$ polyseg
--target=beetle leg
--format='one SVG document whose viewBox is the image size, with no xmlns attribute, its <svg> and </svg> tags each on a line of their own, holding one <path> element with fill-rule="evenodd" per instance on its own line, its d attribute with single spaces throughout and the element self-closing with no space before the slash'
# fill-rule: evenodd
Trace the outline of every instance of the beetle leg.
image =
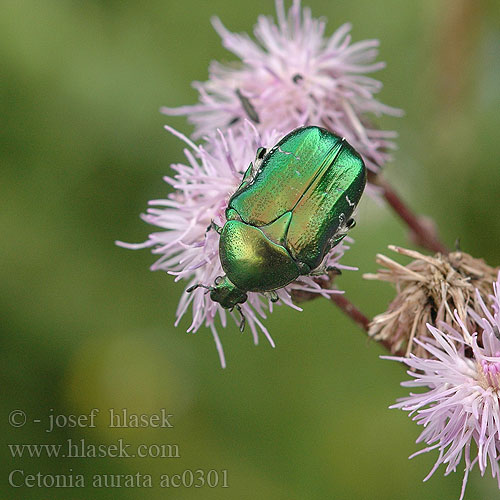
<svg viewBox="0 0 500 500">
<path fill-rule="evenodd" d="M 335 275 L 341 275 L 342 273 L 342 271 L 338 268 L 334 266 L 327 266 L 325 270 L 327 274 L 332 273 Z"/>
<path fill-rule="evenodd" d="M 295 262 L 299 269 L 300 275 L 309 275 L 311 271 L 311 268 L 305 263 L 298 261 Z"/>
<path fill-rule="evenodd" d="M 331 239 L 330 244 L 328 251 L 330 250 L 341 242 L 347 235 L 348 234 L 345 233 L 341 234 L 337 234 L 337 236 Z"/>
<path fill-rule="evenodd" d="M 342 273 L 340 269 L 334 266 L 320 266 L 309 274 L 309 276 L 320 276 L 331 273 L 335 275 L 341 275 Z"/>
<path fill-rule="evenodd" d="M 251 175 L 251 179 L 249 180 L 253 180 L 253 179 L 259 170 L 263 161 L 264 158 L 267 153 L 267 149 L 263 147 L 259 147 L 257 150 L 255 159 L 252 166 Z"/>
<path fill-rule="evenodd" d="M 253 167 L 253 163 L 251 162 L 245 171 L 240 171 L 240 174 L 243 174 L 242 183 L 248 180 L 248 179 L 251 175 L 251 174 Z"/>
<path fill-rule="evenodd" d="M 222 233 L 222 227 L 219 226 L 212 220 L 209 226 L 207 227 L 206 232 L 206 233 L 212 229 L 216 231 L 219 235 Z"/>
<path fill-rule="evenodd" d="M 356 223 L 355 219 L 351 218 L 347 221 L 346 225 L 346 229 L 352 229 L 356 224 Z"/>
<path fill-rule="evenodd" d="M 245 328 L 246 323 L 246 319 L 239 304 L 235 304 L 237 305 L 235 306 L 239 313 L 241 317 L 241 319 L 239 327 L 240 331 L 243 332 Z"/>
<path fill-rule="evenodd" d="M 208 291 L 205 293 L 207 293 L 213 290 L 213 287 L 202 284 L 196 284 L 186 289 L 186 293 L 190 293 L 197 289 L 198 288 L 204 288 Z"/>
<path fill-rule="evenodd" d="M 273 291 L 265 292 L 265 296 L 272 302 L 274 303 L 278 301 L 279 299 L 278 295 L 277 295 L 276 291 L 272 290 Z"/>
<path fill-rule="evenodd" d="M 266 148 L 262 147 L 260 147 L 257 149 L 255 161 L 256 164 L 260 162 L 258 161 L 262 161 L 267 152 Z"/>
</svg>

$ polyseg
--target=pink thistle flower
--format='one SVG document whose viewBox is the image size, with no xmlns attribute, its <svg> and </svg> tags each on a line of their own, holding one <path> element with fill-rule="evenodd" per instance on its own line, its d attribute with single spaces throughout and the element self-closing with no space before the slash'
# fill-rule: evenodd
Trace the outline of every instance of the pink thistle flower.
<svg viewBox="0 0 500 500">
<path fill-rule="evenodd" d="M 301 125 L 316 125 L 324 127 L 345 138 L 364 158 L 366 166 L 375 172 L 391 158 L 388 150 L 395 149 L 396 132 L 380 130 L 372 125 L 366 115 L 379 116 L 384 115 L 401 116 L 401 110 L 384 105 L 373 97 L 382 89 L 382 83 L 366 75 L 386 67 L 383 62 L 375 62 L 378 52 L 379 40 L 368 40 L 351 43 L 351 24 L 344 24 L 329 37 L 324 36 L 326 21 L 312 18 L 310 8 L 301 9 L 300 0 L 294 0 L 287 14 L 282 0 L 276 0 L 277 25 L 271 17 L 260 16 L 254 30 L 256 43 L 246 34 L 234 34 L 227 30 L 218 18 L 213 18 L 212 22 L 225 47 L 242 60 L 238 66 L 212 62 L 209 69 L 209 81 L 193 83 L 200 95 L 200 104 L 175 108 L 162 107 L 162 112 L 168 115 L 186 115 L 195 126 L 194 139 L 216 130 L 230 128 L 236 133 L 242 133 L 245 118 L 251 118 L 259 130 L 279 130 L 285 133 Z"/>
<path fill-rule="evenodd" d="M 231 129 L 224 134 L 220 131 L 205 138 L 207 147 L 195 144 L 185 136 L 167 126 L 165 128 L 185 142 L 188 146 L 184 151 L 187 163 L 171 165 L 176 175 L 163 179 L 176 190 L 162 200 L 152 200 L 146 214 L 142 215 L 143 220 L 162 229 L 150 234 L 146 242 L 135 244 L 116 242 L 120 246 L 131 249 L 151 248 L 152 253 L 160 257 L 151 267 L 151 271 L 161 270 L 175 276 L 175 280 L 186 280 L 186 289 L 196 284 L 212 285 L 217 277 L 224 274 L 219 259 L 219 236 L 216 231 L 208 229 L 212 221 L 222 227 L 225 222 L 225 212 L 229 199 L 240 184 L 244 173 L 253 160 L 259 147 L 271 148 L 282 136 L 274 131 L 261 134 L 248 121 L 237 137 Z M 216 326 L 216 317 L 224 328 L 227 323 L 227 314 L 237 323 L 241 322 L 239 316 L 222 308 L 218 303 L 212 301 L 204 288 L 199 288 L 190 293 L 183 293 L 177 309 L 177 324 L 192 305 L 192 322 L 187 332 L 196 332 L 203 324 L 211 330 L 216 344 L 222 366 L 226 365 L 224 354 Z M 274 348 L 274 343 L 268 331 L 261 321 L 273 308 L 273 303 L 261 293 L 248 292 L 248 300 L 240 307 L 257 345 L 260 331 Z M 298 310 L 302 310 L 292 302 L 292 291 L 312 292 L 326 297 L 339 291 L 322 288 L 316 280 L 329 279 L 326 275 L 313 278 L 305 275 L 283 288 L 276 291 L 279 299 L 276 304 L 283 304 Z M 349 247 L 344 243 L 339 243 L 325 258 L 324 265 L 345 269 L 356 269 L 339 264 L 339 260 Z"/>
<path fill-rule="evenodd" d="M 494 286 L 494 295 L 490 296 L 492 303 L 492 312 L 485 304 L 478 291 L 477 296 L 484 314 L 483 318 L 471 309 L 469 313 L 482 330 L 480 334 L 468 332 L 464 322 L 455 314 L 456 319 L 461 328 L 462 334 L 443 322 L 445 332 L 427 324 L 433 338 L 428 341 L 414 340 L 429 352 L 431 359 L 424 359 L 411 354 L 409 358 L 386 358 L 399 360 L 410 367 L 408 373 L 415 379 L 401 384 L 407 387 L 425 387 L 427 391 L 420 393 L 412 393 L 391 407 L 409 411 L 416 423 L 425 427 L 416 442 L 425 442 L 428 446 L 410 457 L 436 449 L 440 452 L 434 466 L 424 481 L 432 475 L 440 464 L 446 464 L 445 475 L 455 472 L 464 455 L 465 469 L 460 500 L 463 499 L 469 473 L 477 463 L 483 476 L 489 466 L 500 487 L 500 279 L 500 273 Z"/>
</svg>

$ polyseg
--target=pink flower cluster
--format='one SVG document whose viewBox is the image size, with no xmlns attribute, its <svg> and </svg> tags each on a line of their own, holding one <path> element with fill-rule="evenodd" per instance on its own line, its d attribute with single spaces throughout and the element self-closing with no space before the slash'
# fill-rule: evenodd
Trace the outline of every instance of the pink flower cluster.
<svg viewBox="0 0 500 500">
<path fill-rule="evenodd" d="M 224 225 L 227 202 L 237 188 L 258 147 L 271 147 L 282 137 L 296 127 L 304 125 L 320 125 L 344 137 L 362 154 L 368 167 L 375 171 L 389 159 L 388 150 L 393 149 L 395 133 L 382 131 L 374 127 L 366 115 L 400 114 L 399 110 L 381 104 L 373 96 L 382 88 L 379 82 L 366 75 L 382 68 L 384 64 L 376 61 L 378 40 L 351 43 L 350 25 L 343 25 L 330 37 L 325 37 L 325 21 L 312 18 L 309 8 L 302 9 L 299 0 L 286 13 L 282 0 L 276 0 L 277 25 L 272 18 L 260 17 L 254 31 L 256 40 L 229 32 L 217 18 L 212 21 L 225 47 L 241 59 L 239 66 L 228 66 L 213 62 L 210 68 L 210 78 L 206 83 L 194 83 L 200 94 L 200 104 L 175 109 L 161 108 L 165 114 L 184 115 L 197 127 L 192 138 L 202 140 L 202 144 L 196 144 L 169 127 L 165 128 L 186 142 L 186 163 L 172 165 L 175 175 L 164 179 L 174 190 L 165 200 L 152 200 L 143 220 L 160 228 L 141 244 L 117 243 L 127 249 L 151 248 L 152 253 L 159 256 L 151 270 L 162 270 L 186 282 L 186 289 L 196 284 L 212 285 L 217 277 L 223 274 L 218 254 L 219 235 L 214 231 L 206 231 L 212 221 L 219 225 Z M 191 293 L 182 295 L 177 311 L 177 324 L 191 306 L 193 318 L 188 331 L 195 332 L 203 325 L 211 329 L 223 367 L 225 360 L 216 325 L 217 318 L 226 327 L 228 314 L 238 323 L 240 318 L 211 300 L 205 289 L 199 288 Z M 256 344 L 261 330 L 273 346 L 271 337 L 261 320 L 274 308 L 269 298 L 257 293 L 249 293 L 249 298 L 241 307 Z M 277 292 L 279 303 L 300 310 L 291 300 L 291 291 L 298 290 L 326 295 L 340 291 L 324 289 L 310 277 L 304 276 Z M 352 241 L 347 238 L 326 256 L 323 265 L 347 269 L 338 262 Z"/>
<path fill-rule="evenodd" d="M 368 168 L 376 172 L 390 159 L 389 151 L 395 148 L 396 132 L 381 130 L 373 125 L 370 117 L 378 117 L 384 114 L 398 116 L 402 114 L 401 110 L 382 104 L 374 96 L 382 89 L 382 83 L 367 75 L 386 67 L 384 62 L 376 62 L 379 40 L 366 40 L 352 43 L 350 24 L 344 24 L 329 37 L 325 36 L 326 21 L 312 18 L 310 8 L 301 9 L 300 0 L 295 0 L 286 14 L 282 0 L 276 0 L 277 24 L 267 16 L 260 16 L 254 30 L 255 42 L 246 34 L 235 34 L 227 30 L 217 17 L 212 22 L 225 47 L 240 59 L 238 66 L 211 62 L 209 80 L 203 83 L 197 82 L 193 84 L 201 96 L 198 104 L 176 108 L 161 108 L 166 115 L 185 115 L 196 128 L 193 138 L 202 137 L 216 128 L 225 129 L 230 128 L 239 133 L 244 132 L 244 118 L 252 118 L 260 131 L 276 129 L 286 133 L 299 126 L 308 125 L 322 126 L 345 138 L 363 157 Z M 253 110 L 249 115 L 248 102 Z"/>
<path fill-rule="evenodd" d="M 260 147 L 271 148 L 281 136 L 276 131 L 260 134 L 250 123 L 246 122 L 247 131 L 236 138 L 231 129 L 224 134 L 220 131 L 207 137 L 204 145 L 197 145 L 170 127 L 165 128 L 184 141 L 188 147 L 184 151 L 187 163 L 171 165 L 176 175 L 163 178 L 174 190 L 166 199 L 149 201 L 150 207 L 142 218 L 147 223 L 159 227 L 159 231 L 151 233 L 147 241 L 137 244 L 117 242 L 120 246 L 131 249 L 151 248 L 152 253 L 160 256 L 150 269 L 166 271 L 178 280 L 186 280 L 186 289 L 197 283 L 212 285 L 217 277 L 223 275 L 218 252 L 219 236 L 214 230 L 208 230 L 212 221 L 221 226 L 225 224 L 225 210 L 230 197 L 241 183 L 243 174 L 255 157 L 256 150 Z M 211 329 L 217 346 L 222 366 L 226 365 L 225 358 L 216 325 L 217 317 L 222 325 L 226 327 L 228 311 L 212 300 L 202 287 L 193 292 L 182 294 L 177 310 L 177 324 L 191 305 L 193 313 L 193 319 L 188 331 L 195 332 L 203 325 Z M 247 301 L 241 306 L 256 345 L 259 339 L 258 330 L 262 332 L 274 348 L 274 343 L 268 331 L 261 321 L 270 312 L 275 304 L 259 293 L 249 292 Z M 321 288 L 317 279 L 328 279 L 327 275 L 314 279 L 305 275 L 276 292 L 281 303 L 301 311 L 292 301 L 291 292 L 297 290 L 320 294 L 326 297 L 340 291 Z M 340 243 L 326 256 L 325 265 L 345 269 L 354 269 L 343 265 L 338 261 L 348 248 L 347 243 Z M 230 311 L 235 322 L 239 323 L 239 317 Z"/>
<path fill-rule="evenodd" d="M 433 341 L 419 342 L 432 356 L 426 360 L 413 355 L 408 358 L 394 358 L 410 367 L 408 373 L 414 380 L 402 382 L 402 386 L 424 388 L 424 392 L 412 393 L 391 407 L 409 411 L 415 421 L 424 428 L 417 441 L 428 445 L 413 456 L 436 449 L 439 454 L 434 466 L 425 480 L 429 478 L 441 464 L 446 465 L 445 475 L 456 471 L 464 457 L 465 471 L 460 499 L 463 499 L 469 473 L 476 464 L 483 476 L 489 466 L 500 487 L 500 294 L 500 277 L 499 273 L 491 300 L 491 310 L 477 293 L 485 317 L 482 317 L 470 309 L 469 313 L 481 328 L 480 332 L 469 333 L 456 314 L 457 323 L 461 326 L 461 334 L 449 325 L 443 324 L 441 329 L 428 325 Z"/>
<path fill-rule="evenodd" d="M 377 173 L 389 159 L 397 133 L 378 129 L 372 121 L 382 115 L 400 116 L 402 111 L 382 104 L 375 97 L 383 85 L 369 75 L 383 68 L 385 63 L 377 62 L 378 40 L 352 42 L 350 24 L 344 24 L 330 36 L 325 35 L 326 21 L 313 18 L 308 8 L 303 8 L 298 0 L 286 11 L 282 0 L 276 0 L 277 20 L 261 15 L 254 29 L 254 38 L 228 31 L 217 17 L 212 21 L 224 44 L 239 60 L 231 65 L 211 62 L 208 81 L 193 83 L 199 94 L 199 102 L 193 105 L 161 109 L 166 115 L 185 115 L 194 126 L 193 140 L 202 140 L 198 144 L 169 127 L 165 128 L 186 143 L 184 162 L 172 165 L 174 174 L 163 179 L 174 190 L 163 199 L 150 201 L 144 220 L 158 229 L 142 244 L 117 243 L 127 249 L 149 248 L 159 258 L 150 269 L 164 271 L 186 282 L 186 290 L 197 284 L 212 285 L 223 272 L 219 258 L 219 234 L 210 228 L 212 221 L 222 227 L 225 222 L 225 209 L 259 147 L 270 148 L 291 130 L 304 125 L 322 126 L 343 137 L 362 155 L 368 168 Z M 471 310 L 469 314 L 482 331 L 470 332 L 456 314 L 459 331 L 449 325 L 427 326 L 432 338 L 426 341 L 414 340 L 430 354 L 424 359 L 412 354 L 407 358 L 391 358 L 407 364 L 412 380 L 402 383 L 404 387 L 421 388 L 391 406 L 408 412 L 423 429 L 417 441 L 426 444 L 416 455 L 436 449 L 439 457 L 426 479 L 442 464 L 446 466 L 445 474 L 455 472 L 464 458 L 465 471 L 460 499 L 464 497 L 469 472 L 477 465 L 482 475 L 489 468 L 500 483 L 500 274 L 489 307 L 480 299 L 484 318 Z M 241 318 L 210 299 L 204 287 L 181 296 L 177 311 L 177 324 L 191 307 L 193 320 L 187 331 L 195 332 L 202 326 L 211 328 L 223 368 L 226 363 L 216 324 L 227 325 L 229 315 L 238 324 Z M 273 308 L 273 303 L 266 295 L 251 292 L 241 308 L 256 345 L 262 333 L 274 347 L 273 341 L 262 321 Z M 317 280 L 328 279 L 327 275 L 317 278 L 304 276 L 276 292 L 280 303 L 299 310 L 292 300 L 294 290 L 327 296 L 340 291 L 322 288 Z M 347 238 L 326 255 L 324 265 L 348 269 L 339 262 L 351 241 Z"/>
</svg>

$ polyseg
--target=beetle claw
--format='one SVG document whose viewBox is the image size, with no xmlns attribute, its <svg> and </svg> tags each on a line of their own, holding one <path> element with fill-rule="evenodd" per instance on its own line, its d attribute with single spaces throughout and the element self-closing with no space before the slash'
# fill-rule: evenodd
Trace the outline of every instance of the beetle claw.
<svg viewBox="0 0 500 500">
<path fill-rule="evenodd" d="M 266 296 L 272 303 L 276 303 L 279 299 L 279 297 L 275 290 L 264 293 Z"/>
<path fill-rule="evenodd" d="M 325 268 L 326 273 L 332 273 L 335 275 L 341 275 L 342 273 L 342 271 L 338 268 L 334 266 L 329 266 Z"/>
<path fill-rule="evenodd" d="M 245 328 L 246 323 L 246 319 L 242 311 L 241 306 L 237 304 L 236 307 L 241 317 L 241 319 L 239 327 L 240 331 L 243 332 Z"/>
<path fill-rule="evenodd" d="M 351 229 L 356 226 L 356 222 L 354 218 L 350 218 L 347 222 L 346 225 L 346 229 Z"/>
<path fill-rule="evenodd" d="M 263 147 L 259 147 L 257 150 L 256 155 L 252 169 L 252 179 L 256 174 L 260 168 L 264 158 L 267 153 L 267 149 Z"/>
<path fill-rule="evenodd" d="M 258 160 L 262 160 L 265 156 L 267 152 L 266 148 L 262 147 L 260 147 L 257 149 L 256 156 L 256 161 Z"/>
<path fill-rule="evenodd" d="M 342 271 L 338 268 L 334 266 L 321 266 L 315 270 L 310 273 L 309 276 L 321 276 L 326 274 L 341 275 Z"/>
<path fill-rule="evenodd" d="M 214 230 L 220 235 L 222 231 L 222 228 L 219 226 L 212 220 L 209 226 L 207 227 L 206 232 L 206 233 L 209 231 L 213 229 Z"/>
<path fill-rule="evenodd" d="M 198 288 L 204 288 L 208 291 L 205 293 L 207 293 L 213 290 L 213 287 L 202 284 L 196 284 L 186 289 L 186 293 L 191 293 Z"/>
</svg>

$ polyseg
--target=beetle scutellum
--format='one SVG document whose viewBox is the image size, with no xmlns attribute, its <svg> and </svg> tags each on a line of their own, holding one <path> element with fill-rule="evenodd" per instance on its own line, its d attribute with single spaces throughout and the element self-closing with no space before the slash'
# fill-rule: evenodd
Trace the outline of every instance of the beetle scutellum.
<svg viewBox="0 0 500 500">
<path fill-rule="evenodd" d="M 211 227 L 220 234 L 219 255 L 222 267 L 226 275 L 215 279 L 214 286 L 199 284 L 189 288 L 188 293 L 201 286 L 209 290 L 211 299 L 227 309 L 237 308 L 242 313 L 239 305 L 247 301 L 247 292 L 268 292 L 271 300 L 277 300 L 276 290 L 285 286 L 300 276 L 323 274 L 330 269 L 319 269 L 326 254 L 345 237 L 347 230 L 355 224 L 351 216 L 363 192 L 366 182 L 366 169 L 360 156 L 345 140 L 320 127 L 310 126 L 296 129 L 285 136 L 269 151 L 259 147 L 254 162 L 250 164 L 239 187 L 229 200 L 226 212 L 226 222 L 222 228 L 213 223 Z M 244 318 L 242 314 L 241 330 L 244 326 Z"/>
</svg>

